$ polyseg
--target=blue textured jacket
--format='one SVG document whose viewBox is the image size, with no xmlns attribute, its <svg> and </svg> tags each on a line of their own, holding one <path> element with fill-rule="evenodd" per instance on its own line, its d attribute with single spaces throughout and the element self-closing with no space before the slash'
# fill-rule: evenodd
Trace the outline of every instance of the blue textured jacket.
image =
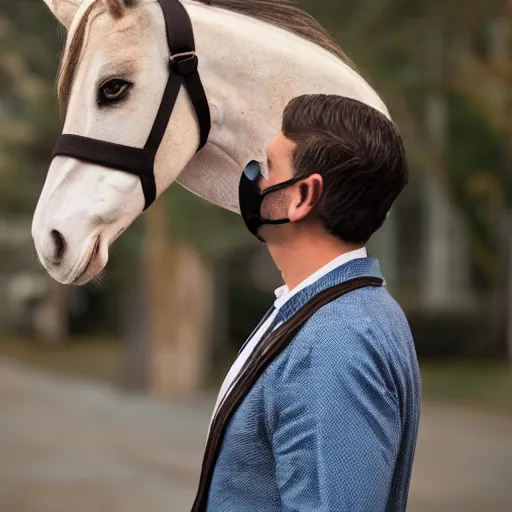
<svg viewBox="0 0 512 512">
<path fill-rule="evenodd" d="M 290 344 L 270 365 L 249 393 L 229 423 L 215 468 L 208 496 L 208 512 L 400 512 L 406 508 L 419 422 L 421 385 L 417 359 L 409 326 L 402 310 L 384 287 L 359 289 L 339 298 L 317 311 Z M 381 277 L 377 259 L 365 258 L 352 261 L 334 270 L 291 298 L 280 310 L 278 321 L 286 321 L 317 293 L 354 277 L 365 276 Z"/>
</svg>

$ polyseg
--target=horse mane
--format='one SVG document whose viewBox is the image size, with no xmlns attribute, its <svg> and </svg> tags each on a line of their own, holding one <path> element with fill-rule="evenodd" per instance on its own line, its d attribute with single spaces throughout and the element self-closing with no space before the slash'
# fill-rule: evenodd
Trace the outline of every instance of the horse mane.
<svg viewBox="0 0 512 512">
<path fill-rule="evenodd" d="M 281 28 L 315 44 L 330 52 L 352 68 L 354 68 L 353 64 L 335 40 L 317 20 L 303 10 L 297 7 L 295 0 L 194 0 L 199 3 L 223 9 L 247 16 Z"/>
<path fill-rule="evenodd" d="M 310 15 L 296 6 L 294 0 L 194 0 L 198 3 L 230 11 L 253 18 L 285 30 L 315 44 L 328 51 L 350 67 L 355 69 L 354 65 L 329 33 Z M 71 92 L 72 85 L 85 39 L 87 22 L 93 9 L 97 4 L 99 0 L 95 1 L 89 7 L 87 11 L 83 16 L 75 31 L 67 55 L 63 54 L 59 65 L 58 78 L 58 96 L 61 115 L 65 115 Z M 132 6 L 137 3 L 136 0 L 123 0 L 127 6 Z"/>
</svg>

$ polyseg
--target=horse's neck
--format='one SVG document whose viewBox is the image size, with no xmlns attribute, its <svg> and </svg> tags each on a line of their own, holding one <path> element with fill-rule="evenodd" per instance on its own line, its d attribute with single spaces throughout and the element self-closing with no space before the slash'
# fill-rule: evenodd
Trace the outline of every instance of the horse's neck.
<svg viewBox="0 0 512 512">
<path fill-rule="evenodd" d="M 325 93 L 338 94 L 360 100 L 387 114 L 386 107 L 372 88 L 353 70 L 335 56 L 313 44 L 285 31 L 251 18 L 193 2 L 186 4 L 194 26 L 201 76 L 211 106 L 213 123 L 208 145 L 194 157 L 178 179 L 179 183 L 198 195 L 225 208 L 236 211 L 238 207 L 238 181 L 243 168 L 250 159 L 266 162 L 265 145 L 279 131 L 284 108 L 292 97 L 308 93 Z"/>
</svg>

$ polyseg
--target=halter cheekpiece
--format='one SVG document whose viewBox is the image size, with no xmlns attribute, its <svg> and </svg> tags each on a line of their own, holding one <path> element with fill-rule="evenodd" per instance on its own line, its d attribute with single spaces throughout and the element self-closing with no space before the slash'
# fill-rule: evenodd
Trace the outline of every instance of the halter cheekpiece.
<svg viewBox="0 0 512 512">
<path fill-rule="evenodd" d="M 110 168 L 134 174 L 140 177 L 145 199 L 145 210 L 153 203 L 156 197 L 156 186 L 154 172 L 155 157 L 164 135 L 182 85 L 186 88 L 194 108 L 199 125 L 200 137 L 198 151 L 203 148 L 207 141 L 211 126 L 210 112 L 205 92 L 198 71 L 198 58 L 195 52 L 195 45 L 192 24 L 189 16 L 183 5 L 177 0 L 158 0 L 164 15 L 168 45 L 170 50 L 169 65 L 169 76 L 158 112 L 144 148 L 139 148 L 117 144 L 72 134 L 61 134 L 53 153 L 53 157 L 59 155 L 71 157 Z"/>
</svg>

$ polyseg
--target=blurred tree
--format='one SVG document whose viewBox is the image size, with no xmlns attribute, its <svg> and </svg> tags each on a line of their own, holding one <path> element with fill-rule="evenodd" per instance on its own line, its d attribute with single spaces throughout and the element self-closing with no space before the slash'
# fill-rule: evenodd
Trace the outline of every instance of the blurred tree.
<svg viewBox="0 0 512 512">
<path fill-rule="evenodd" d="M 512 304 L 512 159 L 510 148 L 512 140 L 512 123 L 510 115 L 512 103 L 511 85 L 512 75 L 511 30 L 512 6 L 504 0 L 493 0 L 483 3 L 470 0 L 463 7 L 452 2 L 438 4 L 436 15 L 450 31 L 450 56 L 448 78 L 448 90 L 466 104 L 465 113 L 472 113 L 487 130 L 487 145 L 481 137 L 474 146 L 464 145 L 466 151 L 476 156 L 475 148 L 483 148 L 487 150 L 477 165 L 467 162 L 469 172 L 463 173 L 463 180 L 459 188 L 459 196 L 465 200 L 468 212 L 484 205 L 486 233 L 492 233 L 493 262 L 487 254 L 489 277 L 494 284 L 493 299 L 490 303 L 490 317 L 494 334 L 493 338 L 503 350 L 508 335 L 509 356 L 512 364 L 512 322 L 508 319 Z M 466 160 L 460 152 L 454 163 L 454 171 Z"/>
<path fill-rule="evenodd" d="M 43 4 L 25 0 L 10 2 L 3 0 L 0 4 L 0 211 L 4 216 L 30 215 L 33 211 L 44 180 L 53 145 L 58 129 L 58 121 L 52 86 L 58 54 L 58 44 L 54 22 Z M 46 343 L 59 343 L 66 340 L 68 329 L 67 319 L 69 290 L 47 278 L 49 294 L 35 320 L 38 327 L 34 333 L 37 339 Z"/>
<path fill-rule="evenodd" d="M 44 181 L 54 143 L 59 132 L 59 122 L 53 84 L 60 46 L 55 22 L 42 2 L 34 2 L 30 0 L 19 0 L 12 2 L 3 0 L 0 4 L 0 115 L 2 119 L 0 126 L 0 211 L 11 213 L 32 213 Z"/>
<path fill-rule="evenodd" d="M 489 304 L 493 315 L 501 317 L 492 321 L 501 325 L 501 334 L 495 333 L 494 339 L 503 338 L 503 329 L 511 299 L 503 300 L 508 265 L 504 263 L 510 253 L 510 205 L 512 193 L 512 173 L 510 167 L 510 145 L 512 133 L 510 81 L 512 77 L 511 42 L 511 6 L 506 0 L 491 0 L 485 3 L 478 0 L 422 0 L 415 2 L 400 0 L 346 0 L 342 2 L 301 0 L 301 4 L 331 30 L 360 67 L 367 71 L 386 101 L 404 136 L 411 162 L 425 171 L 428 176 L 429 188 L 434 184 L 456 207 L 451 214 L 460 212 L 470 235 L 469 247 L 476 272 L 474 282 L 484 290 L 494 289 L 496 299 Z M 439 215 L 439 204 L 432 213 Z M 437 66 L 437 73 L 432 74 L 433 66 Z M 429 283 L 436 272 L 430 272 Z M 451 248 L 448 237 L 444 243 Z"/>
</svg>

